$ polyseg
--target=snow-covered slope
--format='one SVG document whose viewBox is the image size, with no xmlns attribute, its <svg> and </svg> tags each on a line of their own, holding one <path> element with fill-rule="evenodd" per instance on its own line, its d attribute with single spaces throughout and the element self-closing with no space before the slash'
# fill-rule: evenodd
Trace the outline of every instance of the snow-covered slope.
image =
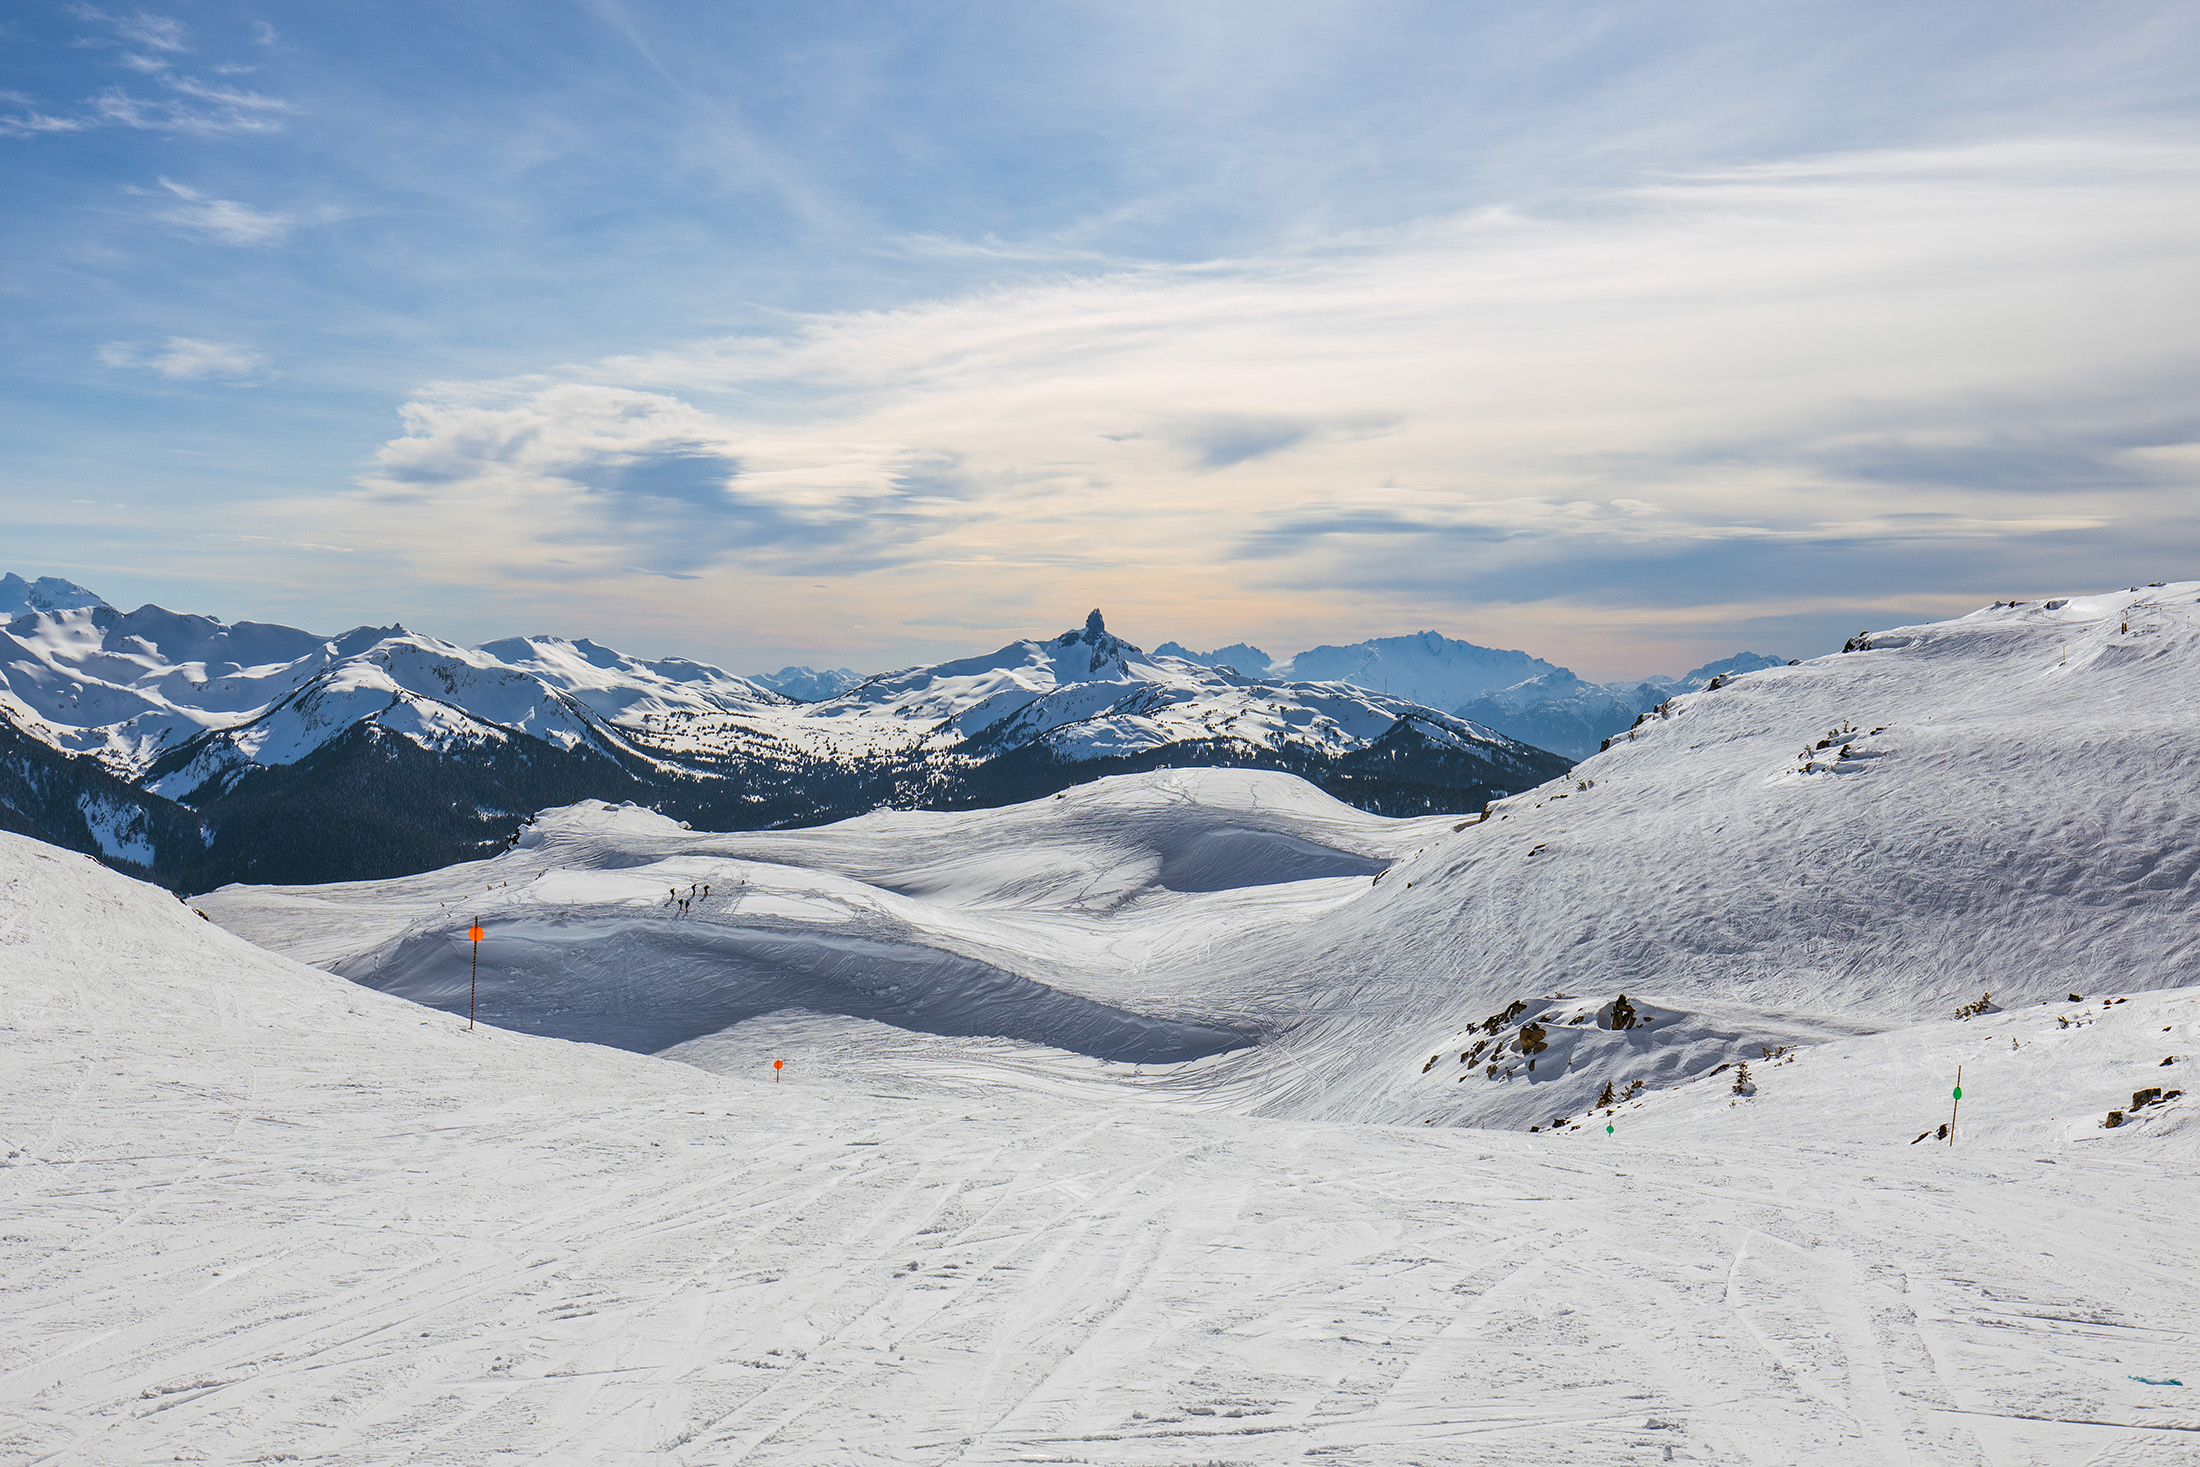
<svg viewBox="0 0 2200 1467">
<path fill-rule="evenodd" d="M 251 948 L 156 890 L 20 838 L 0 836 L 0 1298 L 0 1453 L 18 1462 L 893 1463 L 1350 1461 L 1363 1464 L 1721 1462 L 1806 1467 L 2183 1463 L 2192 1455 L 2200 1296 L 2185 1257 L 2200 1191 L 2183 1100 L 2110 1131 L 2075 1119 L 2129 1082 L 2136 1056 L 2200 1049 L 2200 1014 L 2189 991 L 2089 1002 L 2075 1032 L 2040 1011 L 1847 1041 L 1761 1071 L 1751 1098 L 1709 1078 L 1559 1135 L 1258 1119 L 1187 1108 L 1095 1061 L 1043 1071 L 1035 1050 L 910 1034 L 911 1049 L 754 1050 L 738 1076 L 459 1022 Z M 934 907 L 1082 924 L 1099 897 L 1017 880 L 1011 851 L 934 839 L 922 876 Z M 1165 867 L 1125 789 L 1238 782 L 1247 797 L 1289 784 L 1272 774 L 1180 773 L 1105 789 L 1054 856 L 1103 847 Z M 529 855 L 676 845 L 681 833 L 628 811 L 568 815 Z M 821 856 L 880 863 L 929 827 L 1016 817 L 904 814 L 819 834 Z M 1348 845 L 1356 811 L 1242 799 L 1227 814 Z M 1399 870 L 1315 879 L 1334 919 L 1404 889 Z M 1966 1063 L 1961 1145 L 1909 1144 L 1939 1113 L 1949 1060 Z M 1242 936 L 1221 915 L 1243 889 L 1146 897 L 1198 905 L 1219 947 Z M 814 904 L 851 910 L 858 894 L 815 871 Z M 1246 862 L 1191 858 L 1208 877 Z"/>
<path fill-rule="evenodd" d="M 1945 1016 L 1989 990 L 2004 1007 L 2200 981 L 2200 748 L 2200 583 L 2018 607 L 1876 635 L 1869 649 L 1768 669 L 1680 698 L 1564 779 L 1495 802 L 1485 818 L 1380 819 L 1275 772 L 1182 770 L 1097 782 L 1022 807 L 967 813 L 886 812 L 798 833 L 701 834 L 641 812 L 591 807 L 547 814 L 508 855 L 399 882 L 304 890 L 229 889 L 204 899 L 209 912 L 257 941 L 448 1007 L 464 974 L 458 915 L 488 922 L 482 965 L 497 1022 L 739 1064 L 771 1013 L 803 1010 L 806 1041 L 855 1053 L 909 1050 L 885 1025 L 937 1035 L 990 1034 L 1098 1059 L 1156 1061 L 1169 1049 L 1207 1057 L 1128 1082 L 1189 1104 L 1347 1120 L 1526 1126 L 1577 1115 L 1610 1088 L 1670 1089 L 1772 1047 L 1822 1044 Z M 977 987 L 1015 980 L 1200 1036 L 1133 1041 L 1095 1029 L 1053 999 L 987 1025 Z M 1024 1055 L 1022 1070 L 1069 1074 L 1043 1055 Z M 1614 1025 L 1622 994 L 1640 1022 Z"/>
<path fill-rule="evenodd" d="M 566 694 L 606 721 L 639 724 L 708 712 L 737 711 L 785 707 L 791 699 L 756 682 L 689 659 L 672 658 L 649 661 L 628 656 L 585 639 L 574 641 L 549 636 L 492 641 L 475 650 L 505 666 L 519 670 Z"/>
</svg>

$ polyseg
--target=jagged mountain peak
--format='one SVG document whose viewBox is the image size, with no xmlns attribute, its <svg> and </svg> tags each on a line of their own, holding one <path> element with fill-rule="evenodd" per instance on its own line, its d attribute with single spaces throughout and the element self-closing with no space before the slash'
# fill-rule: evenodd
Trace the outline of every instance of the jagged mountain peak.
<svg viewBox="0 0 2200 1467">
<path fill-rule="evenodd" d="M 1082 628 L 1065 632 L 1049 645 L 1064 650 L 1053 655 L 1055 676 L 1058 682 L 1115 681 L 1128 676 L 1128 663 L 1145 656 L 1143 650 L 1106 631 L 1102 610 L 1094 609 L 1089 614 Z M 1077 649 L 1091 649 L 1081 660 Z"/>
</svg>

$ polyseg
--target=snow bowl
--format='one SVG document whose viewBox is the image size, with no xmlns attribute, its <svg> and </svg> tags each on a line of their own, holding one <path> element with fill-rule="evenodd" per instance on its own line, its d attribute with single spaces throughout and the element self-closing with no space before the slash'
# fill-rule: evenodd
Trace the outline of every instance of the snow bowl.
<svg viewBox="0 0 2200 1467">
<path fill-rule="evenodd" d="M 793 1008 L 866 1019 L 924 1033 L 1021 1039 L 1110 1061 L 1140 1064 L 1174 1063 L 1253 1045 L 1252 1032 L 1142 1015 L 1058 990 L 963 955 L 928 946 L 849 935 L 617 917 L 581 919 L 505 919 L 481 945 L 478 1018 L 503 1028 L 654 1054 L 765 1014 Z M 362 985 L 457 1014 L 468 1008 L 469 960 L 463 941 L 438 931 L 410 933 L 333 970 Z"/>
<path fill-rule="evenodd" d="M 1279 832 L 1234 827 L 1207 831 L 1164 850 L 1157 881 L 1162 888 L 1181 893 L 1206 893 L 1327 878 L 1374 876 L 1391 863 L 1357 855 Z"/>
</svg>

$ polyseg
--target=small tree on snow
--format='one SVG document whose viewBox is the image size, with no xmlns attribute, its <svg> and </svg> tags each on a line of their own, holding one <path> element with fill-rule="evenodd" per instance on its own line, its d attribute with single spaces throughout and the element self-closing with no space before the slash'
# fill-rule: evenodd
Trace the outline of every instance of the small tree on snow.
<svg viewBox="0 0 2200 1467">
<path fill-rule="evenodd" d="M 1738 1095 L 1747 1095 L 1755 1093 L 1747 1062 L 1742 1062 L 1738 1067 L 1732 1088 L 1733 1092 Z"/>
</svg>

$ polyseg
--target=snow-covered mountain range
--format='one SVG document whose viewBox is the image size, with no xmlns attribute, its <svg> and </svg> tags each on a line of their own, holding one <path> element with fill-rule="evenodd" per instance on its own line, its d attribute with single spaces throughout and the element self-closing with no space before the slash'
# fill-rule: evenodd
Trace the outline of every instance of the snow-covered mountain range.
<svg viewBox="0 0 2200 1467">
<path fill-rule="evenodd" d="M 1231 667 L 1250 674 L 1314 681 L 1342 681 L 1447 711 L 1575 761 L 1597 753 L 1604 740 L 1626 729 L 1642 714 L 1677 693 L 1699 690 L 1715 678 L 1781 665 L 1787 660 L 1744 651 L 1674 677 L 1660 675 L 1599 685 L 1523 652 L 1495 649 L 1425 631 L 1413 635 L 1372 639 L 1355 644 L 1317 646 L 1278 663 L 1258 648 L 1242 643 L 1202 653 L 1169 641 L 1160 651 L 1206 665 Z"/>
<path fill-rule="evenodd" d="M 704 833 L 640 807 L 587 801 L 540 814 L 510 851 L 427 874 L 322 887 L 232 887 L 183 902 L 70 854 L 0 834 L 0 1183 L 14 1204 L 1 1238 L 0 1416 L 15 1454 L 31 1460 L 988 1462 L 1775 1463 L 1783 1465 L 2181 1463 L 2190 1456 L 2200 1294 L 2185 1256 L 2200 1194 L 2200 1119 L 2187 1085 L 2200 1048 L 2200 581 L 1979 610 L 1677 696 L 1573 771 L 1496 801 L 1486 818 L 1372 816 L 1275 769 L 1154 768 L 978 811 L 883 810 L 823 828 Z M 1106 641 L 1074 634 L 1039 646 L 1061 690 L 1114 662 Z M 468 923 L 480 919 L 480 1028 L 468 1029 Z M 921 679 L 878 689 L 873 710 L 931 708 Z M 944 709 L 950 718 L 1009 671 L 980 664 Z"/>
<path fill-rule="evenodd" d="M 125 614 L 70 582 L 9 577 L 0 586 L 0 792 L 12 827 L 197 885 L 210 877 L 337 878 L 417 870 L 503 847 L 533 809 L 586 797 L 642 801 L 692 823 L 732 829 L 816 821 L 888 805 L 971 806 L 1031 797 L 1110 772 L 1203 764 L 1291 769 L 1372 810 L 1463 810 L 1556 773 L 1565 761 L 1455 717 L 1361 688 L 1259 679 L 1145 652 L 1107 633 L 1097 611 L 1083 628 L 969 659 L 881 675 L 808 702 L 688 659 L 637 660 L 583 639 L 513 638 L 467 649 L 395 626 L 360 628 L 333 638 L 261 623 L 229 624 L 149 606 Z"/>
</svg>

